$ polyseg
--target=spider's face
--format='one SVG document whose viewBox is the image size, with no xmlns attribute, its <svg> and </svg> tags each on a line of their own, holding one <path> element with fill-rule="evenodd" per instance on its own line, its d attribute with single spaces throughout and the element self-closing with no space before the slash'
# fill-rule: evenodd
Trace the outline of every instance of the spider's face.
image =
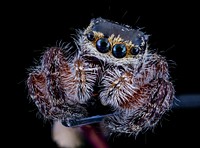
<svg viewBox="0 0 200 148">
<path fill-rule="evenodd" d="M 100 18 L 96 18 L 98 19 L 92 19 L 89 26 L 88 26 L 84 32 L 82 49 L 85 56 L 93 56 L 103 61 L 110 63 L 120 64 L 129 63 L 141 58 L 144 53 L 146 49 L 147 44 L 148 36 L 139 30 L 132 29 L 131 27 L 123 25 Z"/>
</svg>

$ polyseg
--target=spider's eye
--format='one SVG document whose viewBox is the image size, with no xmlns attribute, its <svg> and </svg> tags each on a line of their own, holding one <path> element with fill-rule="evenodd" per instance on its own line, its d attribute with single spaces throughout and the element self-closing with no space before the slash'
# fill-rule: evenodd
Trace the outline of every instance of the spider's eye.
<svg viewBox="0 0 200 148">
<path fill-rule="evenodd" d="M 104 53 L 108 52 L 110 50 L 110 46 L 111 46 L 107 38 L 103 38 L 99 39 L 96 43 L 96 47 L 99 52 Z"/>
<path fill-rule="evenodd" d="M 131 50 L 131 54 L 133 55 L 137 55 L 139 52 L 139 48 L 137 47 L 132 47 Z"/>
<path fill-rule="evenodd" d="M 90 41 L 92 41 L 96 38 L 95 37 L 93 32 L 89 32 L 87 35 L 87 39 Z"/>
<path fill-rule="evenodd" d="M 113 56 L 117 58 L 122 58 L 126 56 L 126 52 L 127 50 L 125 45 L 123 44 L 117 44 L 113 47 L 112 52 Z"/>
</svg>

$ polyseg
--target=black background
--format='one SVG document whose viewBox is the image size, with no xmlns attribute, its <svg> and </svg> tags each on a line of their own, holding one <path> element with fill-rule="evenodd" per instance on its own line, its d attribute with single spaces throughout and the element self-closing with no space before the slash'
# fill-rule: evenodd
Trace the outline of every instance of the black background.
<svg viewBox="0 0 200 148">
<path fill-rule="evenodd" d="M 11 142 L 7 142 L 8 147 L 13 144 L 20 147 L 24 146 L 29 147 L 43 146 L 56 148 L 56 144 L 52 142 L 50 130 L 51 126 L 48 122 L 46 123 L 41 119 L 36 116 L 37 111 L 35 107 L 28 98 L 27 89 L 25 83 L 28 75 L 27 69 L 34 65 L 34 59 L 38 60 L 45 47 L 54 46 L 57 41 L 61 40 L 71 42 L 71 34 L 75 34 L 75 29 L 84 29 L 89 23 L 91 18 L 97 17 L 101 17 L 115 21 L 135 27 L 141 27 L 147 33 L 151 35 L 150 42 L 151 47 L 163 52 L 167 59 L 174 61 L 177 65 L 171 65 L 170 71 L 176 91 L 176 96 L 187 94 L 193 94 L 200 93 L 200 77 L 199 66 L 200 62 L 199 53 L 199 29 L 198 20 L 200 17 L 195 3 L 182 2 L 180 3 L 171 2 L 149 3 L 143 1 L 140 2 L 124 0 L 120 1 L 103 0 L 90 2 L 67 1 L 64 3 L 10 3 L 5 5 L 5 10 L 3 11 L 2 30 L 5 34 L 1 34 L 4 40 L 6 39 L 2 48 L 2 73 L 6 75 L 1 78 L 5 84 L 2 84 L 3 90 L 2 100 L 7 102 L 2 103 L 2 123 L 6 123 L 6 129 L 10 129 L 5 132 L 4 137 Z M 179 144 L 199 144 L 199 139 L 200 123 L 199 118 L 200 108 L 191 109 L 175 109 L 166 115 L 160 124 L 155 128 L 154 132 L 149 131 L 144 134 L 139 135 L 138 138 L 122 136 L 112 138 L 108 141 L 111 147 L 118 147 L 120 143 L 125 147 L 133 147 L 137 145 L 151 144 L 154 145 Z"/>
</svg>

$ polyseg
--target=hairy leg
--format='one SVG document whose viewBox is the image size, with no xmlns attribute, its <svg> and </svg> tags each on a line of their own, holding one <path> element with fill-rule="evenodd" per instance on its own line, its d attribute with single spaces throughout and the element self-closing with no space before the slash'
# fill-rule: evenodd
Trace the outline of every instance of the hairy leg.
<svg viewBox="0 0 200 148">
<path fill-rule="evenodd" d="M 150 55 L 139 64 L 138 65 L 119 67 L 113 66 L 106 69 L 105 75 L 102 79 L 101 83 L 104 87 L 103 91 L 101 91 L 100 98 L 103 105 L 109 105 L 113 107 L 115 112 L 113 118 L 112 116 L 105 119 L 102 125 L 103 128 L 112 133 L 127 133 L 136 134 L 139 132 L 148 128 L 154 127 L 164 113 L 169 110 L 172 105 L 172 101 L 174 97 L 174 88 L 172 84 L 169 79 L 167 61 L 166 63 L 165 59 L 155 54 Z"/>
<path fill-rule="evenodd" d="M 34 101 L 39 110 L 44 116 L 45 118 L 50 119 L 54 119 L 59 120 L 79 118 L 87 116 L 87 112 L 84 106 L 85 104 L 90 98 L 92 94 L 92 88 L 95 82 L 96 78 L 96 69 L 82 59 L 76 56 L 70 61 L 66 58 L 65 54 L 67 54 L 65 50 L 59 47 L 52 47 L 45 51 L 38 66 L 33 69 L 29 75 L 27 82 L 28 87 L 31 99 Z"/>
</svg>

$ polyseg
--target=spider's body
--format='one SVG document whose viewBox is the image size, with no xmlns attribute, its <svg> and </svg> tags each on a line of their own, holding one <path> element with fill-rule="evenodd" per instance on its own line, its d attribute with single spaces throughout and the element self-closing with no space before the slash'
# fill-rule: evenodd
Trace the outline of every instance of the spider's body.
<svg viewBox="0 0 200 148">
<path fill-rule="evenodd" d="M 169 110 L 172 104 L 174 96 L 174 88 L 170 80 L 168 69 L 168 64 L 165 58 L 155 53 L 151 53 L 148 49 L 148 35 L 145 35 L 142 31 L 133 29 L 131 27 L 123 25 L 100 18 L 92 19 L 90 25 L 83 31 L 79 31 L 78 38 L 75 42 L 77 46 L 76 54 L 69 56 L 72 50 L 69 46 L 63 47 L 50 47 L 42 56 L 41 64 L 30 73 L 27 83 L 31 97 L 45 118 L 56 120 L 68 120 L 86 117 L 91 114 L 87 107 L 98 102 L 102 106 L 109 106 L 114 114 L 114 116 L 108 117 L 101 123 L 103 128 L 113 133 L 117 132 L 122 133 L 129 133 L 136 134 L 145 128 L 154 127 L 164 113 Z"/>
</svg>

